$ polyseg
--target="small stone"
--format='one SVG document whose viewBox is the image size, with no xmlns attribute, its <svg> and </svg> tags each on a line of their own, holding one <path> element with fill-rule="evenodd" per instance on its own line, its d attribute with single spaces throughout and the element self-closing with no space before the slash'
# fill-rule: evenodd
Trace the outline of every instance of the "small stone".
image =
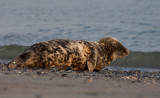
<svg viewBox="0 0 160 98">
<path fill-rule="evenodd" d="M 65 77 L 67 76 L 67 74 L 63 74 L 60 76 Z"/>
<path fill-rule="evenodd" d="M 134 76 L 132 76 L 131 78 L 132 80 L 136 80 L 138 79 Z"/>
<path fill-rule="evenodd" d="M 39 75 L 43 74 L 39 71 L 36 73 Z"/>
<path fill-rule="evenodd" d="M 37 94 L 35 98 L 42 98 L 42 95 L 38 94 L 38 96 Z"/>
<path fill-rule="evenodd" d="M 27 76 L 31 76 L 31 74 L 30 73 L 26 73 Z"/>
<path fill-rule="evenodd" d="M 137 77 L 133 76 L 124 76 L 123 79 L 133 80 L 137 80 Z"/>
<path fill-rule="evenodd" d="M 65 71 L 68 71 L 73 69 L 70 67 L 66 68 Z"/>
<path fill-rule="evenodd" d="M 19 72 L 16 73 L 21 74 L 20 70 Z"/>
<path fill-rule="evenodd" d="M 46 73 L 42 71 L 41 74 L 45 74 Z"/>
<path fill-rule="evenodd" d="M 89 84 L 90 83 L 93 82 L 93 81 L 92 77 L 91 79 L 88 79 Z"/>
<path fill-rule="evenodd" d="M 57 70 L 57 68 L 53 67 L 52 69 L 51 67 L 51 72 L 56 72 Z"/>
</svg>

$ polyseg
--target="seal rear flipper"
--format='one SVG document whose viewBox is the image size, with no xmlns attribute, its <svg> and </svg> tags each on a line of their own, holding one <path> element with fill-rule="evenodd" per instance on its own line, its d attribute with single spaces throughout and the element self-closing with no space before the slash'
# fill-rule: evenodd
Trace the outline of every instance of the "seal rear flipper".
<svg viewBox="0 0 160 98">
<path fill-rule="evenodd" d="M 9 63 L 8 66 L 8 68 L 12 69 L 15 68 L 19 67 L 20 68 L 24 66 L 23 61 L 23 60 L 18 57 L 19 58 L 17 58 Z"/>
</svg>

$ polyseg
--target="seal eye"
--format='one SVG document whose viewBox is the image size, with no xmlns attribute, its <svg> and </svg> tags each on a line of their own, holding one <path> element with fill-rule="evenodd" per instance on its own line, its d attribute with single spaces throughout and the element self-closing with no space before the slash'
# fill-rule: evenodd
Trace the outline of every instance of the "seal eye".
<svg viewBox="0 0 160 98">
<path fill-rule="evenodd" d="M 117 46 L 117 43 L 113 43 L 113 46 Z"/>
</svg>

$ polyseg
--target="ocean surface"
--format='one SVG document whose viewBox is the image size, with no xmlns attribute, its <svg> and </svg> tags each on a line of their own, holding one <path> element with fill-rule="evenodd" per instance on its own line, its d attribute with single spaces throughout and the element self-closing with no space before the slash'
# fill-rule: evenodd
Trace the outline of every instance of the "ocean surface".
<svg viewBox="0 0 160 98">
<path fill-rule="evenodd" d="M 155 69 L 160 71 L 160 0 L 0 0 L 0 62 L 8 62 L 12 60 L 20 54 L 27 48 L 31 45 L 37 42 L 60 38 L 66 39 L 83 40 L 92 41 L 96 41 L 106 36 L 111 36 L 115 37 L 121 41 L 130 51 L 130 55 L 124 58 L 118 59 L 110 65 L 113 67 L 130 68 Z"/>
</svg>

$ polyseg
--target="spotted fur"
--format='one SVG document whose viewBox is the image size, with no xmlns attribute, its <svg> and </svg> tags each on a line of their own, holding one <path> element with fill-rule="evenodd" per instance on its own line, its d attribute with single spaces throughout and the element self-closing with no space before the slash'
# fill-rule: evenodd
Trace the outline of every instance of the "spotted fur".
<svg viewBox="0 0 160 98">
<path fill-rule="evenodd" d="M 121 57 L 128 55 L 129 51 L 116 39 L 112 37 L 106 37 L 96 42 L 92 42 L 79 40 L 73 40 L 63 39 L 49 40 L 51 41 L 37 43 L 33 45 L 16 58 L 16 59 L 9 63 L 8 67 L 11 68 L 19 67 L 22 68 L 26 68 L 24 67 L 31 68 L 51 68 L 55 67 L 60 70 L 64 70 L 68 68 L 69 67 L 73 68 L 74 70 L 81 71 L 85 70 L 94 71 L 99 71 L 107 65 L 109 64 L 116 59 L 116 58 Z"/>
</svg>

